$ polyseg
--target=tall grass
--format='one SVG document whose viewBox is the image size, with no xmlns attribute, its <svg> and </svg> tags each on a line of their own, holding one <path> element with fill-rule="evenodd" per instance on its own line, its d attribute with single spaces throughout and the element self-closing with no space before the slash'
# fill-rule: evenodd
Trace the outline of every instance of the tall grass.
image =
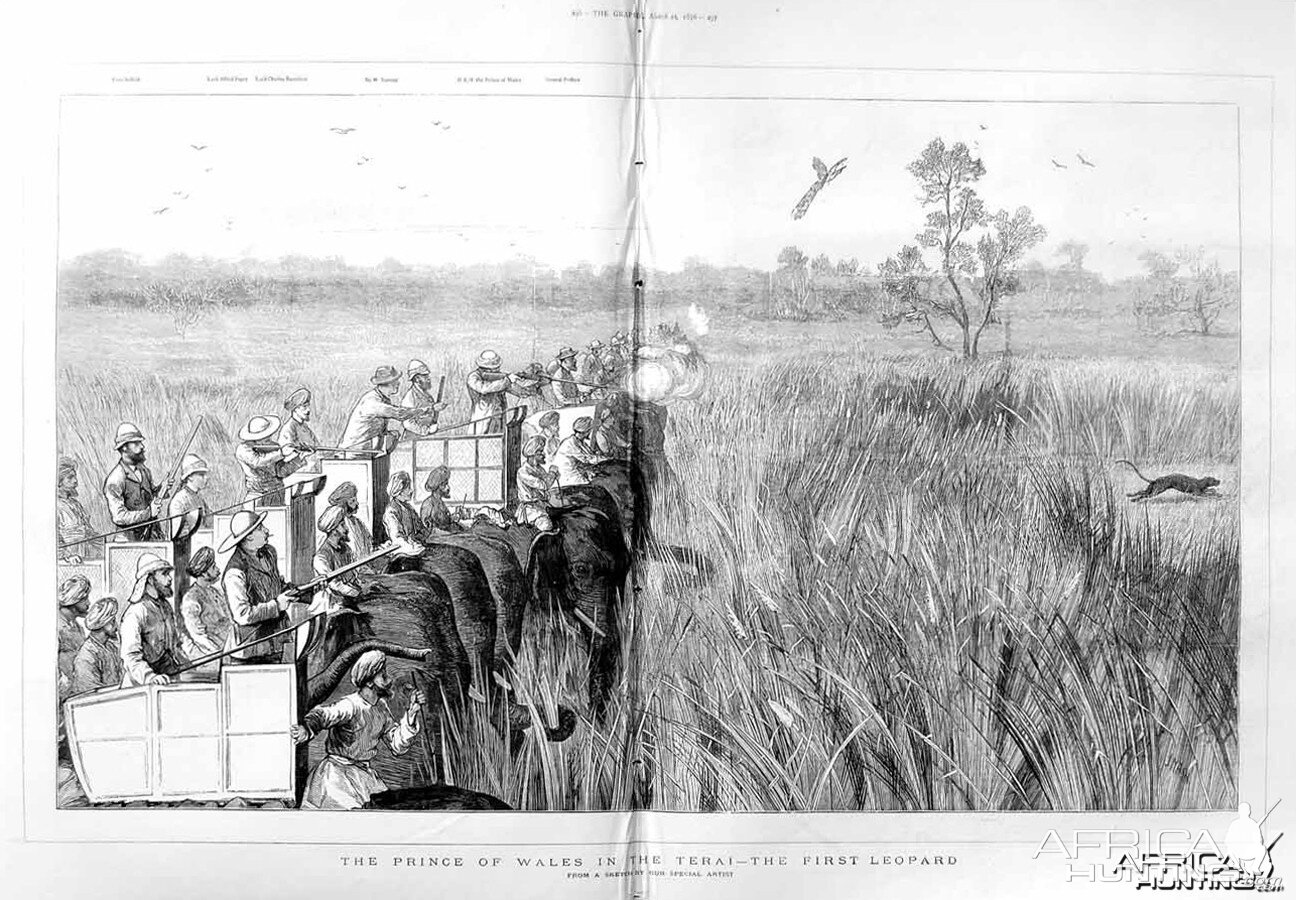
<svg viewBox="0 0 1296 900">
<path fill-rule="evenodd" d="M 472 710 L 444 731 L 448 779 L 528 809 L 622 809 L 647 799 L 662 809 L 709 810 L 1216 808 L 1233 804 L 1236 789 L 1238 505 L 1235 487 L 1240 431 L 1236 380 L 1182 367 L 1056 360 L 963 366 L 938 359 L 832 356 L 815 365 L 791 360 L 752 368 L 718 364 L 707 397 L 671 408 L 669 449 L 679 484 L 655 506 L 660 537 L 699 549 L 716 563 L 716 578 L 702 586 L 671 562 L 638 567 L 636 602 L 628 614 L 622 682 L 601 727 L 584 715 L 585 657 L 573 632 L 539 612 L 531 618 L 509 681 L 536 720 L 554 722 L 559 702 L 582 713 L 575 736 L 563 744 L 547 743 L 532 730 L 518 755 L 509 755 L 505 728 Z M 215 504 L 238 499 L 232 437 L 250 414 L 272 410 L 299 383 L 316 390 L 316 430 L 324 439 L 337 433 L 373 366 L 356 357 L 298 348 L 277 365 L 213 377 L 210 363 L 181 372 L 151 365 L 103 370 L 64 355 L 58 386 L 59 450 L 82 464 L 83 496 L 97 524 L 108 527 L 97 484 L 112 463 L 111 437 L 121 419 L 132 419 L 150 436 L 155 471 L 164 467 L 198 413 L 206 417 L 193 448 L 214 463 L 209 491 Z M 1122 494 L 1141 484 L 1116 458 L 1153 470 L 1208 470 L 1225 481 L 1220 499 L 1129 503 Z M 472 353 L 429 348 L 418 354 L 458 386 Z M 450 418 L 465 412 L 461 391 L 452 388 Z"/>
</svg>

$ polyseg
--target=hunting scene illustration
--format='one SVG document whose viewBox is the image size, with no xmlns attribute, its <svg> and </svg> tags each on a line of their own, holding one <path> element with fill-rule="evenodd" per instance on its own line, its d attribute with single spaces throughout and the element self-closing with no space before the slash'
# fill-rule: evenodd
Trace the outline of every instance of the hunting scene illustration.
<svg viewBox="0 0 1296 900">
<path fill-rule="evenodd" d="M 61 115 L 56 437 L 58 786 L 59 808 L 792 811 L 1220 809 L 1237 806 L 1240 387 L 1237 157 L 1227 109 L 1184 106 L 855 103 L 660 100 L 643 166 L 631 166 L 643 221 L 629 219 L 619 100 L 300 97 L 72 97 Z"/>
</svg>

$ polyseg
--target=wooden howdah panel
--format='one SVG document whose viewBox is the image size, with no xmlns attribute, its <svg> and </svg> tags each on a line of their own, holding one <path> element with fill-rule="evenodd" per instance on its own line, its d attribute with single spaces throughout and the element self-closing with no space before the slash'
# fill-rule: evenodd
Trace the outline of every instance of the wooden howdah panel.
<svg viewBox="0 0 1296 900">
<path fill-rule="evenodd" d="M 110 688 L 72 698 L 63 705 L 72 765 L 90 803 L 145 799 L 157 801 L 216 800 L 234 798 L 295 800 L 296 788 L 295 749 L 289 732 L 299 713 L 297 676 L 294 665 L 233 666 L 222 670 L 219 683 L 178 682 L 121 689 Z"/>
<path fill-rule="evenodd" d="M 524 406 L 510 411 L 503 433 L 434 435 L 404 443 L 392 455 L 392 461 L 411 474 L 414 492 L 414 506 L 418 506 L 428 495 L 425 483 L 431 470 L 439 466 L 446 466 L 450 472 L 448 505 L 489 506 L 498 509 L 512 509 L 516 502 L 516 475 L 519 465 Z"/>
</svg>

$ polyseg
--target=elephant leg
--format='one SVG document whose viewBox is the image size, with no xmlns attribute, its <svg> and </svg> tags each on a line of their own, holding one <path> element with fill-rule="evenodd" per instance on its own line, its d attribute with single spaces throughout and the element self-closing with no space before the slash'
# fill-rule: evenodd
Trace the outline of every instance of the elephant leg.
<svg viewBox="0 0 1296 900">
<path fill-rule="evenodd" d="M 580 604 L 581 616 L 578 616 L 579 625 L 588 653 L 588 692 L 590 713 L 596 722 L 603 724 L 607 705 L 614 690 L 620 664 L 620 639 L 619 626 L 615 618 L 608 616 L 606 607 L 601 611 L 597 611 L 594 606 Z"/>
</svg>

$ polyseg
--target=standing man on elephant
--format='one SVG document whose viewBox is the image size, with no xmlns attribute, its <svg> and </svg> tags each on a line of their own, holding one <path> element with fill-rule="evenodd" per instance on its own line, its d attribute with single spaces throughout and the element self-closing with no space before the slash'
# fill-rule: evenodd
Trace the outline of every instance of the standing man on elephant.
<svg viewBox="0 0 1296 900">
<path fill-rule="evenodd" d="M 263 523 L 267 513 L 240 509 L 231 520 L 230 533 L 221 544 L 219 552 L 233 551 L 223 573 L 222 584 L 233 624 L 226 643 L 227 650 L 257 641 L 225 657 L 226 663 L 237 665 L 279 663 L 286 638 L 267 637 L 288 625 L 287 609 L 296 598 L 291 585 L 285 582 L 279 570 L 276 550 L 269 542 L 270 533 Z"/>
<path fill-rule="evenodd" d="M 361 396 L 352 410 L 338 445 L 343 450 L 374 450 L 386 452 L 394 447 L 401 434 L 404 422 L 420 417 L 426 418 L 435 414 L 436 410 L 432 406 L 405 407 L 398 405 L 397 400 L 402 375 L 391 365 L 382 365 L 377 368 L 370 380 L 372 387 Z"/>
<path fill-rule="evenodd" d="M 307 388 L 301 387 L 292 392 L 283 402 L 286 417 L 274 440 L 285 452 L 292 451 L 304 458 L 299 471 L 319 472 L 318 458 L 314 455 L 320 442 L 309 425 L 313 413 L 311 392 Z"/>
<path fill-rule="evenodd" d="M 507 404 L 507 394 L 518 390 L 516 376 L 501 372 L 502 360 L 494 351 L 486 350 L 477 358 L 475 370 L 467 377 L 466 386 L 471 406 L 469 419 L 472 423 L 473 434 L 496 434 L 503 432 L 503 419 Z"/>
<path fill-rule="evenodd" d="M 60 560 L 75 564 L 88 560 L 100 560 L 103 555 L 101 540 L 94 540 L 95 531 L 88 514 L 78 498 L 79 483 L 76 465 L 72 459 L 66 457 L 58 459 L 56 507 L 56 524 L 59 548 L 58 552 Z"/>
<path fill-rule="evenodd" d="M 263 506 L 279 506 L 284 504 L 284 479 L 299 470 L 306 462 L 305 457 L 293 447 L 280 446 L 272 441 L 280 430 L 279 416 L 251 416 L 239 433 L 239 442 L 234 455 L 243 472 L 245 490 L 244 503 L 249 504 L 255 502 Z"/>
<path fill-rule="evenodd" d="M 407 409 L 433 409 L 430 414 L 406 419 L 401 423 L 405 434 L 411 438 L 415 438 L 430 435 L 436 432 L 439 412 L 447 406 L 432 393 L 432 378 L 429 367 L 422 360 L 412 359 L 408 365 L 406 373 L 410 380 L 410 385 L 401 399 L 400 406 Z"/>
<path fill-rule="evenodd" d="M 115 445 L 120 459 L 104 480 L 103 490 L 112 521 L 120 529 L 125 529 L 129 540 L 139 542 L 165 540 L 159 520 L 163 512 L 163 499 L 172 487 L 168 482 L 158 486 L 146 464 L 145 437 L 133 423 L 122 423 L 117 430 Z"/>
<path fill-rule="evenodd" d="M 555 359 L 547 366 L 546 371 L 556 407 L 574 405 L 580 402 L 580 393 L 577 378 L 576 366 L 577 354 L 572 347 L 563 347 Z"/>
</svg>

